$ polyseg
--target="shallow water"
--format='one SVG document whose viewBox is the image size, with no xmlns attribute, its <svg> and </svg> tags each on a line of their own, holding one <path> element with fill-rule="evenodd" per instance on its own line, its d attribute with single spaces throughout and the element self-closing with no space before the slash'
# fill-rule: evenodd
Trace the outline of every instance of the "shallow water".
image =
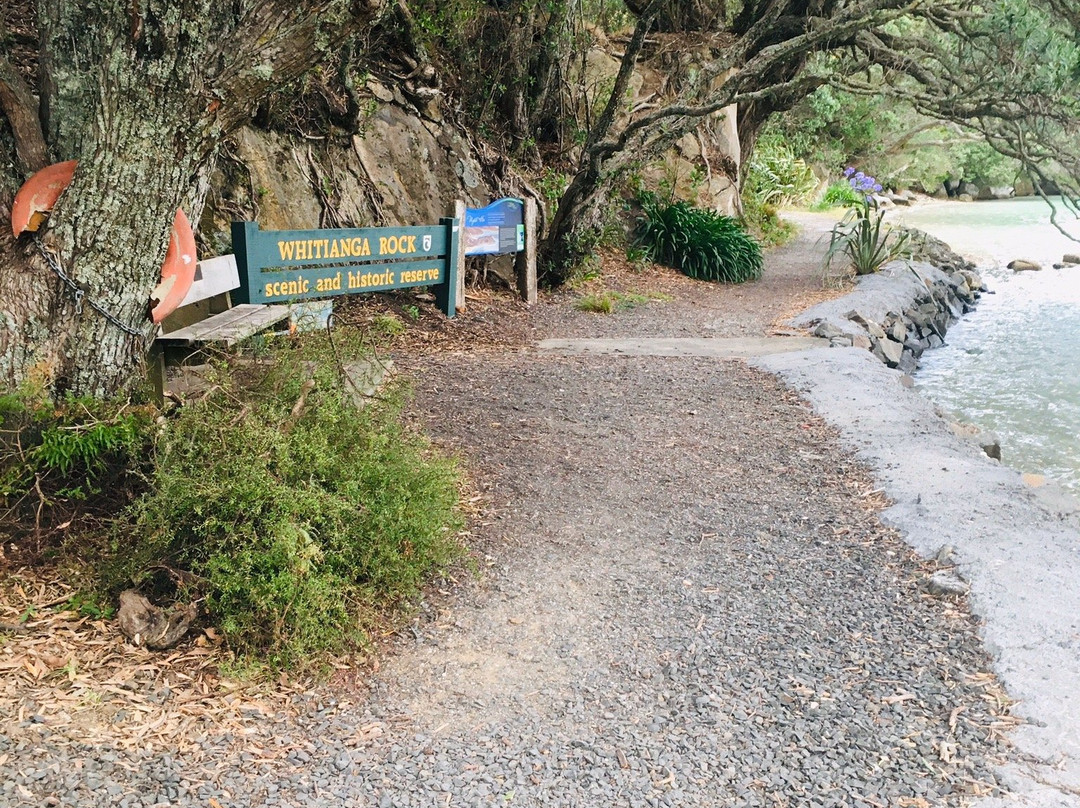
<svg viewBox="0 0 1080 808">
<path fill-rule="evenodd" d="M 896 218 L 946 241 L 957 251 L 974 260 L 992 294 L 984 295 L 976 311 L 949 330 L 945 347 L 925 353 L 917 378 L 918 388 L 959 418 L 996 431 L 1001 439 L 1004 462 L 1020 470 L 1046 475 L 1077 491 L 1080 486 L 1080 267 L 1050 268 L 1066 253 L 1080 254 L 1080 243 L 1069 240 L 1051 225 L 1049 207 L 1039 199 L 930 204 L 900 213 Z M 1015 273 L 1004 266 L 1017 257 L 1041 262 L 1043 271 Z M 1063 211 L 1058 215 L 1069 231 L 1080 236 L 1080 223 Z"/>
</svg>

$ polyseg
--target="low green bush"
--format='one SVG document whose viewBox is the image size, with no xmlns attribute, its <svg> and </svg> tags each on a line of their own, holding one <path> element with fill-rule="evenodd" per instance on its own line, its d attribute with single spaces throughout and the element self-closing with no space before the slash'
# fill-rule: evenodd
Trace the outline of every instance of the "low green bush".
<svg viewBox="0 0 1080 808">
<path fill-rule="evenodd" d="M 156 445 L 149 490 L 128 509 L 113 531 L 103 582 L 113 591 L 136 582 L 148 589 L 164 578 L 177 585 L 176 598 L 197 601 L 240 658 L 277 667 L 302 666 L 323 653 L 346 650 L 363 642 L 374 612 L 412 599 L 431 575 L 461 555 L 455 464 L 437 454 L 421 436 L 401 424 L 407 400 L 401 389 L 391 389 L 360 409 L 341 366 L 327 355 L 285 348 L 272 350 L 269 359 L 222 370 L 210 393 L 182 407 L 164 427 Z M 305 343 L 319 342 L 318 335 L 305 335 Z"/>
<path fill-rule="evenodd" d="M 733 283 L 739 283 L 760 277 L 763 263 L 760 246 L 743 229 L 736 220 L 713 211 L 694 207 L 683 201 L 668 203 L 658 200 L 654 194 L 644 193 L 640 200 L 644 213 L 639 230 L 641 242 L 649 247 L 655 261 L 675 268 L 696 279 Z"/>
<path fill-rule="evenodd" d="M 814 207 L 821 209 L 828 209 L 838 207 L 851 207 L 860 204 L 864 198 L 854 190 L 848 182 L 836 182 L 829 185 L 819 204 Z"/>
<path fill-rule="evenodd" d="M 743 213 L 742 220 L 747 230 L 762 246 L 769 247 L 779 246 L 788 242 L 795 236 L 798 231 L 796 226 L 791 222 L 780 217 L 779 212 L 773 204 L 760 204 L 754 196 L 743 196 Z"/>
<path fill-rule="evenodd" d="M 54 404 L 34 391 L 20 391 L 0 396 L 0 501 L 7 501 L 18 515 L 17 502 L 30 497 L 39 518 L 48 510 L 67 501 L 84 501 L 102 492 L 103 487 L 118 485 L 121 479 L 136 472 L 151 440 L 156 410 L 124 401 L 99 401 L 87 398 L 70 398 Z"/>
</svg>

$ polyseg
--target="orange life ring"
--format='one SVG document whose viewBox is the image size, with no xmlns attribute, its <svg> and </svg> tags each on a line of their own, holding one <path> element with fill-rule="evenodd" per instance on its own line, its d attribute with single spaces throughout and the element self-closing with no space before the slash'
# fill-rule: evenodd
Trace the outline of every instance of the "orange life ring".
<svg viewBox="0 0 1080 808">
<path fill-rule="evenodd" d="M 177 308 L 189 291 L 194 279 L 197 264 L 195 238 L 188 218 L 182 209 L 178 208 L 174 220 L 168 249 L 162 268 L 161 281 L 150 295 L 152 301 L 157 301 L 151 311 L 151 319 L 155 324 L 159 323 Z"/>
<path fill-rule="evenodd" d="M 189 220 L 182 209 L 176 209 L 168 250 L 162 267 L 161 281 L 149 296 L 155 304 L 151 311 L 152 322 L 158 323 L 175 310 L 187 294 L 194 279 L 197 259 L 195 240 Z M 34 232 L 38 229 L 74 176 L 78 161 L 72 160 L 48 166 L 37 172 L 28 179 L 17 193 L 12 208 L 12 232 L 17 237 L 24 231 Z"/>
<path fill-rule="evenodd" d="M 32 175 L 17 192 L 13 203 L 11 215 L 12 232 L 16 238 L 24 231 L 37 231 L 47 215 L 53 208 L 59 197 L 72 180 L 78 161 L 72 160 L 48 166 Z"/>
</svg>

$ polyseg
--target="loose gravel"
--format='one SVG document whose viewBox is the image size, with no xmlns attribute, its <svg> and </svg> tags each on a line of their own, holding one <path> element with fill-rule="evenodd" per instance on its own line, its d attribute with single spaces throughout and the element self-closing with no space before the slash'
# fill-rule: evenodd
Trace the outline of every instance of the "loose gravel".
<svg viewBox="0 0 1080 808">
<path fill-rule="evenodd" d="M 460 454 L 483 506 L 471 529 L 477 568 L 448 592 L 431 592 L 414 623 L 364 689 L 332 683 L 296 696 L 288 709 L 256 711 L 226 726 L 197 723 L 198 754 L 78 742 L 77 733 L 36 722 L 29 704 L 0 743 L 0 806 L 399 806 L 682 806 L 959 806 L 970 796 L 998 793 L 992 766 L 1010 752 L 1002 734 L 1014 724 L 962 596 L 932 596 L 920 585 L 937 567 L 920 561 L 876 516 L 885 503 L 868 473 L 838 441 L 837 434 L 773 377 L 736 362 L 703 357 L 570 357 L 521 351 L 398 357 L 398 368 L 415 379 L 417 417 L 439 443 Z M 558 336 L 637 333 L 647 317 L 655 334 L 701 333 L 681 326 L 686 301 L 659 305 L 556 333 L 554 308 L 542 306 L 533 333 Z M 749 313 L 719 312 L 721 298 L 705 296 L 695 310 L 723 336 L 760 335 L 785 305 L 763 287 L 744 290 L 755 301 Z M 790 260 L 772 278 L 807 291 L 811 263 L 789 250 Z"/>
<path fill-rule="evenodd" d="M 597 806 L 952 805 L 996 787 L 989 763 L 1004 751 L 997 740 L 1003 706 L 970 617 L 956 601 L 932 597 L 919 588 L 927 571 L 875 516 L 879 498 L 868 475 L 837 443 L 835 434 L 772 377 L 736 363 L 697 358 L 541 357 L 519 354 L 503 358 L 445 357 L 418 366 L 416 411 L 426 413 L 437 439 L 463 452 L 488 505 L 474 541 L 490 555 L 476 578 L 455 597 L 436 597 L 410 639 L 374 679 L 369 697 L 343 704 L 331 687 L 307 696 L 304 716 L 252 719 L 246 738 L 206 733 L 222 754 L 189 766 L 183 756 L 122 754 L 108 748 L 50 747 L 47 729 L 0 740 L 0 760 L 9 779 L 0 789 L 0 804 L 295 806 Z"/>
</svg>

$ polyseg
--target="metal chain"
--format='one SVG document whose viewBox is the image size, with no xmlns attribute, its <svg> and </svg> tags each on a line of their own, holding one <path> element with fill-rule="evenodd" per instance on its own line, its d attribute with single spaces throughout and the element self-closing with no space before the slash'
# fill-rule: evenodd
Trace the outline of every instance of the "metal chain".
<svg viewBox="0 0 1080 808">
<path fill-rule="evenodd" d="M 40 253 L 50 268 L 70 290 L 74 299 L 76 315 L 80 315 L 84 301 L 108 322 L 125 333 L 140 339 L 144 338 L 143 332 L 128 326 L 92 299 L 86 296 L 85 290 L 77 284 L 64 270 L 52 252 L 47 249 L 39 236 L 35 233 L 34 240 Z"/>
</svg>

